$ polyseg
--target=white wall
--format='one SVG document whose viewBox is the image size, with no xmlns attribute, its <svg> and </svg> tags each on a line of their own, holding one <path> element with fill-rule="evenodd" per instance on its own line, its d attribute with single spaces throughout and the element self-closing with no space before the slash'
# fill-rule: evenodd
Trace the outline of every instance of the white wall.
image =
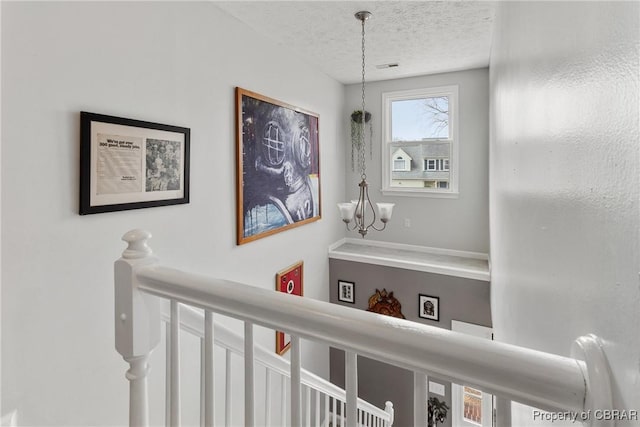
<svg viewBox="0 0 640 427">
<path fill-rule="evenodd" d="M 23 425 L 123 425 L 127 419 L 127 366 L 114 349 L 112 264 L 125 247 L 120 238 L 129 228 L 146 228 L 155 235 L 150 243 L 164 264 L 273 289 L 276 272 L 301 259 L 305 262 L 305 296 L 328 301 L 328 266 L 325 248 L 344 235 L 335 204 L 344 198 L 343 111 L 344 87 L 296 59 L 281 47 L 266 41 L 210 3 L 112 3 L 76 2 L 58 3 L 2 2 L 2 373 L 2 412 L 18 407 Z M 234 86 L 240 86 L 320 114 L 323 220 L 239 247 L 235 245 L 235 151 Z M 79 114 L 81 110 L 191 127 L 191 204 L 78 217 Z M 306 366 L 323 375 L 328 375 L 327 347 L 307 346 L 302 357 Z M 273 348 L 273 332 L 258 333 L 259 343 Z M 157 368 L 151 375 L 163 375 Z"/>
<path fill-rule="evenodd" d="M 2 350 L 2 321 L 1 323 L 2 315 L 2 268 L 2 246 L 0 241 L 0 417 L 3 415 L 1 403 L 2 401 Z M 0 149 L 0 225 L 2 218 L 2 175 L 1 146 Z M 0 136 L 2 132 L 2 122 L 1 118 L 2 104 L 0 101 Z M 2 59 L 0 54 L 0 83 L 2 80 Z M 2 8 L 0 5 L 0 26 L 2 21 Z M 2 93 L 2 89 L 0 86 L 0 96 Z M 1 42 L 1 34 L 0 36 L 0 44 Z M 1 241 L 1 232 L 0 234 L 0 239 Z"/>
<path fill-rule="evenodd" d="M 616 406 L 636 410 L 640 401 L 640 289 L 639 285 L 640 177 L 638 106 L 639 68 L 639 6 L 637 2 L 618 3 L 614 2 L 501 2 L 498 8 L 491 62 L 491 166 L 490 189 L 493 323 L 496 339 L 568 356 L 571 343 L 577 336 L 593 332 L 605 340 L 607 357 L 613 369 Z M 530 414 L 519 414 L 513 425 L 532 425 Z"/>
<path fill-rule="evenodd" d="M 373 232 L 367 235 L 368 239 L 487 253 L 489 248 L 488 170 L 489 122 L 489 73 L 487 68 L 465 71 L 366 83 L 366 110 L 372 113 L 373 127 L 373 160 L 367 155 L 367 180 L 370 186 L 370 196 L 374 202 L 382 201 L 395 203 L 393 217 L 383 233 Z M 380 189 L 382 184 L 381 171 L 382 93 L 393 91 L 443 86 L 459 84 L 459 129 L 460 165 L 459 198 L 455 199 L 417 197 L 382 196 Z M 348 134 L 343 138 L 347 175 L 345 191 L 349 199 L 356 199 L 360 173 L 351 171 L 351 152 L 350 139 Z M 347 85 L 346 93 L 347 113 L 361 109 L 361 85 Z M 410 229 L 404 226 L 404 219 L 410 219 Z M 350 232 L 349 237 L 361 237 L 355 232 Z"/>
</svg>

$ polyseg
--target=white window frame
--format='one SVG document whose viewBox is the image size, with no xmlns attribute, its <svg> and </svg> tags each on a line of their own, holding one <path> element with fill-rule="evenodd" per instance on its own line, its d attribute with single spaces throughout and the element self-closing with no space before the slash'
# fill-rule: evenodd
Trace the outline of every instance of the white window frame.
<svg viewBox="0 0 640 427">
<path fill-rule="evenodd" d="M 383 112 L 382 129 L 382 151 L 381 155 L 382 163 L 382 190 L 383 195 L 398 196 L 448 198 L 458 198 L 459 192 L 459 168 L 458 97 L 458 85 L 388 92 L 382 93 L 382 108 Z M 391 117 L 391 106 L 393 101 L 398 101 L 434 97 L 449 96 L 449 137 L 445 139 L 436 138 L 432 140 L 449 142 L 451 146 L 449 161 L 449 190 L 420 187 L 391 187 L 391 181 L 392 151 L 391 147 L 402 147 L 398 143 L 394 144 L 392 140 Z M 415 141 L 422 143 L 426 141 Z"/>
</svg>

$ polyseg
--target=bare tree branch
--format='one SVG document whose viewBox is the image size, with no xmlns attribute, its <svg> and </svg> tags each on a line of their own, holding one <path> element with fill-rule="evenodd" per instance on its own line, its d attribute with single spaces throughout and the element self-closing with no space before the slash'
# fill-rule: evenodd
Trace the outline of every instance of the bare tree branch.
<svg viewBox="0 0 640 427">
<path fill-rule="evenodd" d="M 445 97 L 434 97 L 426 98 L 424 101 L 425 112 L 430 122 L 435 125 L 432 136 L 438 136 L 443 129 L 448 129 L 449 123 L 448 101 L 448 97 L 444 96 Z"/>
</svg>

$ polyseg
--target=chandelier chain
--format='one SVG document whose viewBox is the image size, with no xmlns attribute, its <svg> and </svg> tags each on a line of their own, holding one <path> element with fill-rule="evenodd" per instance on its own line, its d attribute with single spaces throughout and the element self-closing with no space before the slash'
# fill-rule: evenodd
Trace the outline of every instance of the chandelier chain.
<svg viewBox="0 0 640 427">
<path fill-rule="evenodd" d="M 362 42 L 361 46 L 362 54 L 362 119 L 361 123 L 362 129 L 360 136 L 361 140 L 359 144 L 359 167 L 362 179 L 366 179 L 366 164 L 365 160 L 366 144 L 365 130 L 366 124 L 365 95 L 365 23 L 366 19 L 362 18 Z"/>
<path fill-rule="evenodd" d="M 354 145 L 357 146 L 358 154 L 358 168 L 361 174 L 361 180 L 359 184 L 359 196 L 357 201 L 353 200 L 349 203 L 339 203 L 338 206 L 344 223 L 349 231 L 356 230 L 364 238 L 370 229 L 381 231 L 385 229 L 388 221 L 390 220 L 394 203 L 376 203 L 382 225 L 379 229 L 376 225 L 377 213 L 369 196 L 369 188 L 366 178 L 366 138 L 365 133 L 367 118 L 365 99 L 365 88 L 366 84 L 365 75 L 365 66 L 366 62 L 365 47 L 365 22 L 372 14 L 367 11 L 359 11 L 354 16 L 361 21 L 362 29 L 362 43 L 361 47 L 362 55 L 362 107 L 359 124 L 352 114 L 352 120 L 355 122 L 356 126 L 352 127 L 352 131 L 358 130 L 357 124 L 361 125 L 357 143 L 352 143 L 352 167 L 353 165 L 353 159 Z M 372 146 L 372 137 L 368 143 Z M 353 220 L 353 226 L 350 225 Z"/>
</svg>

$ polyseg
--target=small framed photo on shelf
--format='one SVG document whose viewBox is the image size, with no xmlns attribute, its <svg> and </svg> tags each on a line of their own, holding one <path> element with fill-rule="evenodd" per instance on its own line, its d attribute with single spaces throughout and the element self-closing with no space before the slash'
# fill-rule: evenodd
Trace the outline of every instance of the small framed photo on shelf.
<svg viewBox="0 0 640 427">
<path fill-rule="evenodd" d="M 338 280 L 338 301 L 354 304 L 355 302 L 355 283 L 346 281 Z"/>
<path fill-rule="evenodd" d="M 435 321 L 439 321 L 439 297 L 424 295 L 419 293 L 419 317 Z"/>
<path fill-rule="evenodd" d="M 189 203 L 189 165 L 190 129 L 176 126 L 86 112 L 80 112 L 81 121 L 79 214 L 83 215 Z"/>
</svg>

